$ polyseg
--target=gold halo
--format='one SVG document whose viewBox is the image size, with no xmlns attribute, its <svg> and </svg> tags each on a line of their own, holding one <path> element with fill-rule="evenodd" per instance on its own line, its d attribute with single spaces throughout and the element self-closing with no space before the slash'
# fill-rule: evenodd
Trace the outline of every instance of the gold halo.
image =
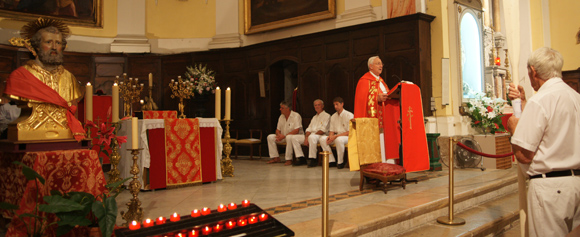
<svg viewBox="0 0 580 237">
<path fill-rule="evenodd" d="M 60 20 L 52 19 L 38 18 L 37 20 L 30 22 L 21 28 L 21 36 L 25 39 L 31 39 L 39 30 L 47 27 L 52 26 L 56 27 L 59 31 L 62 34 L 63 38 L 67 38 L 70 34 L 70 30 L 68 26 Z"/>
</svg>

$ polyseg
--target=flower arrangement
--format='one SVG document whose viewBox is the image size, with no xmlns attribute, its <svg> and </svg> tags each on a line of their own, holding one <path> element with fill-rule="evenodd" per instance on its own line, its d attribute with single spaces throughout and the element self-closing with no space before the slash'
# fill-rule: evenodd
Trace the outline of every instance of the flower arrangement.
<svg viewBox="0 0 580 237">
<path fill-rule="evenodd" d="M 193 84 L 192 89 L 195 94 L 202 95 L 211 93 L 215 93 L 215 88 L 216 90 L 217 83 L 215 79 L 215 72 L 207 68 L 207 65 L 197 64 L 193 66 L 186 66 L 187 70 L 185 74 L 187 79 L 188 77 L 190 81 Z"/>
<path fill-rule="evenodd" d="M 86 125 L 87 129 L 93 128 L 97 128 L 96 137 L 98 140 L 97 144 L 100 148 L 98 153 L 101 164 L 103 163 L 103 158 L 99 155 L 103 154 L 108 157 L 109 155 L 109 146 L 114 138 L 119 146 L 122 144 L 127 142 L 127 136 L 117 136 L 116 131 L 121 123 L 118 123 L 116 128 L 115 124 L 106 121 L 98 125 L 91 121 L 87 121 Z M 111 106 L 107 113 L 107 118 L 111 118 Z M 121 121 L 129 119 L 131 117 L 124 117 Z"/>
<path fill-rule="evenodd" d="M 506 131 L 502 123 L 501 117 L 503 117 L 502 108 L 506 101 L 502 99 L 498 98 L 493 99 L 489 97 L 484 96 L 483 94 L 479 93 L 475 99 L 471 99 L 467 104 L 467 108 L 466 112 L 471 119 L 471 124 L 473 128 L 479 128 L 485 133 L 505 132 Z"/>
</svg>

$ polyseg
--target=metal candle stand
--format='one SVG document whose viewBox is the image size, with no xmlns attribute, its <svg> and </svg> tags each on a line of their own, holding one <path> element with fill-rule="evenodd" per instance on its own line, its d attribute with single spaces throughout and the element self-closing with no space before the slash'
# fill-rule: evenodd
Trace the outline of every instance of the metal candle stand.
<svg viewBox="0 0 580 237">
<path fill-rule="evenodd" d="M 128 210 L 126 213 L 121 211 L 122 218 L 127 221 L 122 226 L 127 226 L 133 221 L 141 222 L 143 218 L 143 211 L 141 207 L 141 203 L 138 197 L 139 191 L 140 193 L 141 184 L 138 179 L 139 169 L 137 162 L 139 155 L 140 151 L 144 148 L 140 148 L 138 149 L 129 149 L 133 157 L 133 165 L 131 169 L 130 173 L 133 174 L 133 178 L 129 185 L 130 192 L 132 193 L 133 197 L 126 205 L 128 206 Z"/>
<path fill-rule="evenodd" d="M 226 125 L 226 130 L 224 138 L 226 142 L 224 146 L 224 152 L 225 156 L 226 157 L 221 160 L 222 176 L 233 177 L 234 175 L 234 169 L 230 155 L 232 150 L 232 146 L 230 144 L 230 137 L 229 126 L 231 121 L 234 121 L 229 119 L 225 119 L 221 121 L 224 121 Z"/>
</svg>

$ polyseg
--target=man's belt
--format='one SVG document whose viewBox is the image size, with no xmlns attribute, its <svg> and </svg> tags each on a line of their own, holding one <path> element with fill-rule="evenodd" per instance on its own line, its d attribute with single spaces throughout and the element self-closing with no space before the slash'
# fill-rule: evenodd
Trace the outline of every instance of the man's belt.
<svg viewBox="0 0 580 237">
<path fill-rule="evenodd" d="M 545 175 L 546 178 L 553 177 L 557 177 L 570 176 L 574 175 L 576 176 L 580 176 L 580 170 L 566 170 L 562 171 L 555 171 L 547 173 Z M 544 176 L 541 174 L 539 175 L 530 176 L 530 179 L 541 178 Z"/>
</svg>

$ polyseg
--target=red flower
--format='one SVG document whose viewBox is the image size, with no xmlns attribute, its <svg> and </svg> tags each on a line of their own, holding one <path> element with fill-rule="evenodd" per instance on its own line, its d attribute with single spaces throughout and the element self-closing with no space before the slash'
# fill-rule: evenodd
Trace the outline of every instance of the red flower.
<svg viewBox="0 0 580 237">
<path fill-rule="evenodd" d="M 499 125 L 496 123 L 494 123 L 496 129 L 499 129 Z"/>
<path fill-rule="evenodd" d="M 119 145 L 120 145 L 127 142 L 127 136 L 116 136 L 117 141 Z"/>
<path fill-rule="evenodd" d="M 478 124 L 482 122 L 480 121 L 475 121 L 474 124 Z"/>
<path fill-rule="evenodd" d="M 487 109 L 488 112 L 493 112 L 493 108 L 490 106 L 488 106 Z"/>
</svg>

